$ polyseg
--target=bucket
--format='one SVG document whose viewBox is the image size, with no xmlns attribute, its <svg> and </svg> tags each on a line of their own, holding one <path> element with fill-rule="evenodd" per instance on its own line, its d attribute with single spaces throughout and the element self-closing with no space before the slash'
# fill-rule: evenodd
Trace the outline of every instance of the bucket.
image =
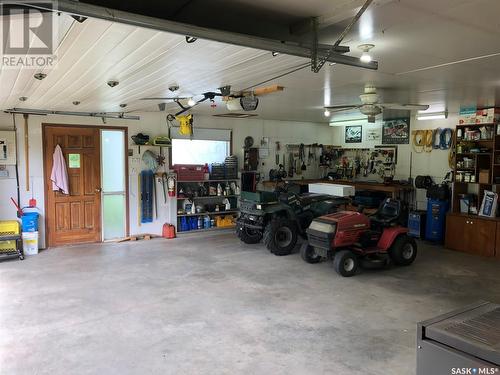
<svg viewBox="0 0 500 375">
<path fill-rule="evenodd" d="M 21 210 L 23 211 L 23 215 L 21 216 L 22 228 L 22 232 L 34 232 L 38 231 L 38 221 L 39 215 L 38 208 L 34 207 L 25 207 Z"/>
<path fill-rule="evenodd" d="M 36 231 L 34 232 L 23 232 L 22 234 L 23 250 L 24 255 L 34 255 L 38 254 L 38 232 Z"/>
<path fill-rule="evenodd" d="M 21 216 L 22 226 L 22 231 L 25 232 L 37 232 L 38 230 L 38 218 L 39 214 L 35 212 L 27 212 L 29 213 L 25 213 Z"/>
</svg>

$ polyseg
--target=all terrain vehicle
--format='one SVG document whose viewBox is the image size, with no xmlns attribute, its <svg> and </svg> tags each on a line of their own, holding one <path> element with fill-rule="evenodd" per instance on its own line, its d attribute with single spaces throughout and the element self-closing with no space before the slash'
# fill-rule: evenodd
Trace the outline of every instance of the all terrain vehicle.
<svg viewBox="0 0 500 375">
<path fill-rule="evenodd" d="M 307 231 L 308 240 L 303 243 L 300 251 L 302 259 L 309 263 L 317 263 L 323 260 L 333 259 L 334 267 L 338 274 L 347 277 L 352 276 L 356 273 L 359 264 L 367 268 L 384 267 L 391 262 L 397 265 L 404 266 L 410 265 L 415 260 L 417 253 L 417 246 L 415 240 L 407 235 L 408 230 L 404 225 L 407 212 L 401 201 L 387 198 L 371 217 L 360 212 L 350 211 L 342 211 L 320 217 L 312 221 Z"/>
<path fill-rule="evenodd" d="M 276 255 L 287 255 L 291 253 L 296 244 L 298 235 L 305 237 L 307 228 L 314 218 L 337 211 L 340 205 L 347 203 L 347 199 L 324 194 L 300 194 L 289 192 L 289 187 L 286 185 L 277 191 L 273 192 L 258 191 L 254 193 L 250 192 L 242 192 L 240 199 L 240 215 L 236 224 L 236 232 L 240 240 L 248 244 L 259 243 L 262 239 L 269 250 Z"/>
</svg>

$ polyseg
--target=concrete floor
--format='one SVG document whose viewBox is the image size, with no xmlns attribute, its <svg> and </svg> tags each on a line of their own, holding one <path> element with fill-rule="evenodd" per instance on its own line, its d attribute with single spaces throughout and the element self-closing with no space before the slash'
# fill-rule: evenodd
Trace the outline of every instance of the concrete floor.
<svg viewBox="0 0 500 375">
<path fill-rule="evenodd" d="M 413 266 L 380 271 L 365 271 L 352 278 L 340 278 L 328 263 L 313 265 L 303 262 L 297 254 L 286 257 L 277 257 L 267 252 L 262 245 L 242 245 L 231 233 L 192 236 L 169 241 L 157 240 L 131 243 L 84 245 L 48 250 L 22 261 L 0 262 L 0 374 L 339 374 L 373 374 L 398 375 L 415 374 L 415 334 L 417 322 L 480 299 L 500 302 L 500 262 L 444 250 L 440 247 L 421 245 L 419 257 Z"/>
</svg>

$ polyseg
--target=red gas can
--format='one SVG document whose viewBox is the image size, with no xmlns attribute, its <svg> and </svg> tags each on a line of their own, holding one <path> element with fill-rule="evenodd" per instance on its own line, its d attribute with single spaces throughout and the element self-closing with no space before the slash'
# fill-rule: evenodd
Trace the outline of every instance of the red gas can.
<svg viewBox="0 0 500 375">
<path fill-rule="evenodd" d="M 166 238 L 167 239 L 171 239 L 176 237 L 175 230 L 175 226 L 171 224 L 165 223 L 163 226 L 162 233 L 162 237 Z"/>
</svg>

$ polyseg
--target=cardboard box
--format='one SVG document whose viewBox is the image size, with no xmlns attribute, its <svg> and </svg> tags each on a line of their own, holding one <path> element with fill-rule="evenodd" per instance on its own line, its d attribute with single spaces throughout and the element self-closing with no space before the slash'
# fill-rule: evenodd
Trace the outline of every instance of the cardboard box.
<svg viewBox="0 0 500 375">
<path fill-rule="evenodd" d="M 487 109 L 477 110 L 475 116 L 475 123 L 478 124 L 495 123 L 499 122 L 500 118 L 500 108 L 489 108 Z"/>
<path fill-rule="evenodd" d="M 485 184 L 489 184 L 490 182 L 490 170 L 488 169 L 481 169 L 479 172 L 479 183 Z"/>
<path fill-rule="evenodd" d="M 474 114 L 472 115 L 460 115 L 459 120 L 459 125 L 472 125 L 476 123 L 476 115 Z"/>
</svg>

